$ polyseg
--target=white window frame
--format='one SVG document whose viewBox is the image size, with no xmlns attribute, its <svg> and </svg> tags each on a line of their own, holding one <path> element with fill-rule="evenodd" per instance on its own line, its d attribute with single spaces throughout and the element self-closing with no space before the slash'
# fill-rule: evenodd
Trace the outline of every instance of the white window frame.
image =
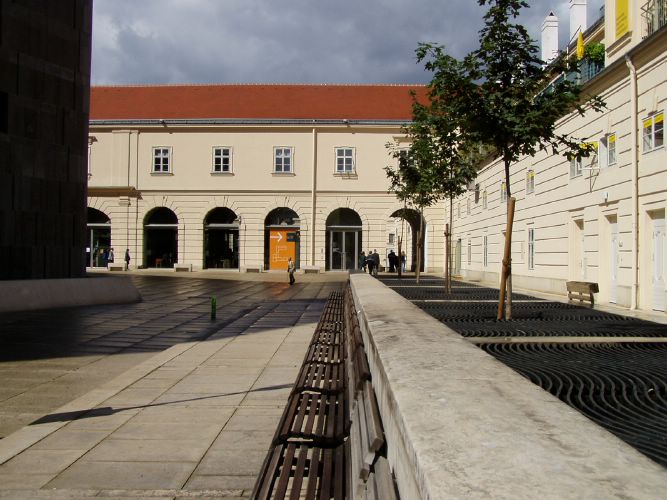
<svg viewBox="0 0 667 500">
<path fill-rule="evenodd" d="M 610 133 L 605 136 L 606 160 L 606 166 L 611 166 L 616 165 L 618 161 L 617 152 L 617 137 L 616 133 Z"/>
<path fill-rule="evenodd" d="M 158 146 L 152 148 L 152 157 L 151 174 L 168 174 L 172 173 L 172 146 Z M 160 169 L 156 169 L 156 160 L 160 160 Z M 166 169 L 164 168 L 166 163 Z"/>
<path fill-rule="evenodd" d="M 466 212 L 466 214 L 469 216 L 471 212 L 471 201 L 469 196 L 467 199 Z"/>
<path fill-rule="evenodd" d="M 352 175 L 356 173 L 356 148 L 347 146 L 335 147 L 335 157 L 334 172 L 337 174 L 348 175 Z M 339 158 L 343 162 L 341 170 L 339 163 Z M 349 169 L 348 167 L 348 161 L 349 159 Z"/>
<path fill-rule="evenodd" d="M 505 181 L 501 181 L 500 186 L 500 203 L 507 202 L 507 188 L 506 183 Z"/>
<path fill-rule="evenodd" d="M 643 153 L 651 152 L 664 147 L 664 110 L 643 120 L 642 129 L 642 137 Z"/>
<path fill-rule="evenodd" d="M 535 262 L 535 235 L 534 228 L 530 227 L 532 228 L 528 228 L 528 269 L 533 270 Z"/>
<path fill-rule="evenodd" d="M 457 203 L 457 217 L 460 218 L 461 218 L 461 203 L 459 200 Z"/>
<path fill-rule="evenodd" d="M 616 133 L 610 133 L 599 139 L 598 151 L 600 167 L 604 168 L 615 165 L 617 163 L 616 150 Z"/>
<path fill-rule="evenodd" d="M 570 159 L 570 179 L 575 179 L 573 178 L 579 177 L 583 175 L 583 167 L 582 158 L 578 157 Z"/>
<path fill-rule="evenodd" d="M 472 261 L 472 239 L 470 238 L 468 238 L 467 245 L 467 260 L 468 266 L 470 266 Z"/>
<path fill-rule="evenodd" d="M 526 194 L 533 194 L 535 191 L 535 173 L 534 169 L 529 169 L 526 174 Z"/>
<path fill-rule="evenodd" d="M 232 160 L 233 156 L 233 152 L 231 147 L 227 146 L 215 146 L 212 150 L 212 169 L 211 173 L 216 174 L 228 174 L 233 173 L 232 167 L 233 165 Z M 225 158 L 227 161 L 227 169 L 223 168 L 225 167 Z M 216 160 L 220 160 L 218 167 Z M 225 150 L 228 154 L 222 154 Z"/>
<path fill-rule="evenodd" d="M 274 147 L 273 164 L 273 174 L 294 174 L 294 158 L 293 147 L 283 146 Z M 285 161 L 287 158 L 289 165 L 288 169 L 285 169 Z M 278 170 L 279 159 L 280 161 L 280 170 Z M 289 154 L 285 155 L 286 151 Z"/>
<path fill-rule="evenodd" d="M 482 195 L 482 203 L 483 209 L 487 209 L 488 207 L 488 198 L 487 191 L 488 190 L 484 189 Z"/>
</svg>

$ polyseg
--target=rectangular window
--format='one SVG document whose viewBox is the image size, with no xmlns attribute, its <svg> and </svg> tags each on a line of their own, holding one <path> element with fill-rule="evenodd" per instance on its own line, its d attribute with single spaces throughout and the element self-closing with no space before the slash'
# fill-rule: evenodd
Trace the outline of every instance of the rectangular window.
<svg viewBox="0 0 667 500">
<path fill-rule="evenodd" d="M 643 121 L 643 152 L 645 153 L 663 147 L 664 143 L 664 112 L 656 114 Z"/>
<path fill-rule="evenodd" d="M 483 239 L 483 266 L 487 268 L 488 262 L 488 236 L 484 234 Z"/>
<path fill-rule="evenodd" d="M 393 233 L 389 233 L 388 236 L 388 243 L 389 245 L 393 245 L 395 241 L 395 234 Z"/>
<path fill-rule="evenodd" d="M 607 150 L 606 159 L 606 165 L 609 166 L 616 164 L 617 161 L 616 156 L 616 135 L 617 134 L 613 133 L 606 136 L 606 146 Z"/>
<path fill-rule="evenodd" d="M 457 217 L 460 218 L 461 218 L 461 205 L 460 200 L 457 204 Z"/>
<path fill-rule="evenodd" d="M 535 249 L 534 228 L 529 228 L 528 231 L 528 269 L 534 269 Z"/>
<path fill-rule="evenodd" d="M 471 240 L 469 237 L 467 244 L 467 262 L 469 266 L 471 265 L 472 257 L 472 245 Z"/>
<path fill-rule="evenodd" d="M 153 173 L 169 173 L 170 171 L 171 163 L 170 158 L 171 154 L 171 148 L 167 147 L 153 147 Z"/>
<path fill-rule="evenodd" d="M 231 154 L 231 148 L 225 147 L 217 147 L 213 149 L 213 173 L 229 173 L 232 171 Z"/>
<path fill-rule="evenodd" d="M 274 149 L 274 173 L 290 173 L 293 171 L 292 166 L 292 148 L 288 147 L 278 147 Z"/>
<path fill-rule="evenodd" d="M 336 148 L 336 173 L 355 173 L 354 148 Z"/>
<path fill-rule="evenodd" d="M 471 202 L 470 197 L 468 197 L 467 202 L 466 211 L 467 215 L 470 215 L 471 211 Z"/>
<path fill-rule="evenodd" d="M 580 158 L 573 158 L 570 162 L 570 178 L 574 178 L 582 175 L 582 159 Z"/>
<path fill-rule="evenodd" d="M 599 167 L 604 168 L 616 164 L 616 134 L 608 134 L 600 139 L 599 144 L 598 152 L 599 156 Z"/>
<path fill-rule="evenodd" d="M 535 185 L 535 173 L 533 169 L 527 171 L 526 178 L 526 194 L 530 194 L 534 193 Z"/>
<path fill-rule="evenodd" d="M 506 202 L 507 200 L 507 189 L 506 182 L 502 181 L 500 185 L 500 201 L 502 202 Z"/>
<path fill-rule="evenodd" d="M 485 189 L 482 194 L 482 203 L 483 209 L 487 209 L 488 208 L 487 193 L 486 189 Z"/>
</svg>

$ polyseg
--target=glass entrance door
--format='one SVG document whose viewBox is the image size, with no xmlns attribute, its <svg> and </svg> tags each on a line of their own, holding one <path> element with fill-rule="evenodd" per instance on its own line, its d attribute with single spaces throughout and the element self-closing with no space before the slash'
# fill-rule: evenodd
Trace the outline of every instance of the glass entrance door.
<svg viewBox="0 0 667 500">
<path fill-rule="evenodd" d="M 356 269 L 359 251 L 358 245 L 359 243 L 358 238 L 359 232 L 353 231 L 330 231 L 330 252 L 329 261 L 331 264 L 331 270 L 338 270 L 343 271 Z"/>
</svg>

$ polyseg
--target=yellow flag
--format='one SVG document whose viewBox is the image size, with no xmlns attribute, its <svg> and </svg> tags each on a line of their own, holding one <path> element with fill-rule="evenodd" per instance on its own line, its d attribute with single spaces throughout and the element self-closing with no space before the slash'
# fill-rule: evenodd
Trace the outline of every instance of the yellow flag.
<svg viewBox="0 0 667 500">
<path fill-rule="evenodd" d="M 583 34 L 581 30 L 580 30 L 578 35 L 577 42 L 577 59 L 580 60 L 584 57 L 584 43 Z"/>
</svg>

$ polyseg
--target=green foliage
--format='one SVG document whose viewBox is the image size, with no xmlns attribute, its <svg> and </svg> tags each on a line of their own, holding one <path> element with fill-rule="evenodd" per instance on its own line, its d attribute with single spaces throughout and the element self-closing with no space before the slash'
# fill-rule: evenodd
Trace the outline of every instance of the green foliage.
<svg viewBox="0 0 667 500">
<path fill-rule="evenodd" d="M 456 197 L 465 191 L 465 185 L 475 178 L 475 149 L 470 150 L 471 141 L 466 141 L 465 132 L 459 129 L 461 111 L 454 106 L 459 101 L 447 99 L 442 96 L 432 95 L 427 104 L 419 102 L 413 93 L 413 122 L 403 130 L 409 139 L 409 148 L 402 149 L 393 144 L 386 145 L 391 149 L 392 156 L 398 160 L 398 168 L 388 167 L 385 170 L 391 182 L 390 191 L 394 192 L 400 200 L 420 208 L 432 205 L 440 199 Z M 449 89 L 450 94 L 458 93 L 462 80 L 462 66 L 455 60 L 447 55 L 438 61 L 441 69 L 438 75 L 441 87 Z"/>
<path fill-rule="evenodd" d="M 590 154 L 579 139 L 556 133 L 555 126 L 558 119 L 574 110 L 583 115 L 586 106 L 599 111 L 605 104 L 598 98 L 594 97 L 584 104 L 580 86 L 564 77 L 551 84 L 549 92 L 544 92 L 553 75 L 572 70 L 563 57 L 546 70 L 538 56 L 538 48 L 523 26 L 514 22 L 522 8 L 528 8 L 528 3 L 522 0 L 478 0 L 479 5 L 488 5 L 488 10 L 484 17 L 485 25 L 480 32 L 480 47 L 459 62 L 446 54 L 442 46 L 422 43 L 417 50 L 418 61 L 424 60 L 426 69 L 434 72 L 430 87 L 431 99 L 457 101 L 450 105 L 457 109 L 458 129 L 466 131 L 466 141 L 485 144 L 495 150 L 504 162 L 507 186 L 509 191 L 509 167 L 524 155 L 533 156 L 540 150 L 550 149 L 553 154 L 563 153 L 567 156 L 586 156 Z M 451 67 L 456 67 L 460 86 L 453 94 L 450 83 L 452 76 Z"/>
<path fill-rule="evenodd" d="M 603 43 L 599 42 L 592 42 L 585 46 L 584 51 L 584 57 L 592 61 L 600 63 L 604 63 L 605 59 L 605 47 Z"/>
</svg>

